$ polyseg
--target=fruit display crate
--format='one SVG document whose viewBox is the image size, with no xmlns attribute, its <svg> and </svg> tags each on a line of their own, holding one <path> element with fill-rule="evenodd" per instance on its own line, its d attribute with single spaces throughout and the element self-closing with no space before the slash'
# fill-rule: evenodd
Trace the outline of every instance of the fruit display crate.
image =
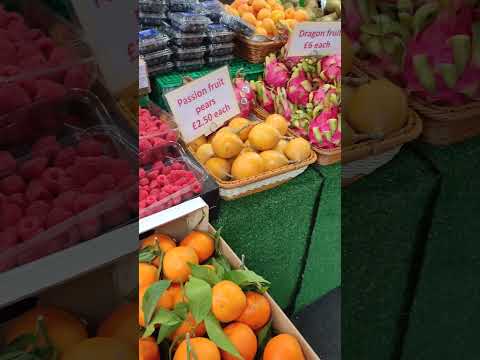
<svg viewBox="0 0 480 360">
<path fill-rule="evenodd" d="M 164 100 L 163 95 L 183 85 L 185 78 L 189 78 L 194 80 L 206 75 L 217 69 L 215 68 L 205 68 L 201 70 L 189 72 L 181 72 L 175 71 L 168 74 L 156 76 L 152 82 L 152 91 L 151 96 L 154 101 L 164 108 L 167 106 Z M 264 64 L 252 64 L 238 58 L 229 64 L 230 75 L 233 77 L 241 70 L 247 80 L 256 80 L 264 71 Z"/>
<path fill-rule="evenodd" d="M 198 198 L 191 202 L 189 207 L 183 207 L 174 212 L 172 211 L 167 215 L 165 210 L 164 216 L 156 219 L 151 218 L 148 224 L 141 225 L 139 229 L 139 236 L 141 239 L 145 237 L 153 231 L 168 235 L 176 239 L 180 239 L 190 232 L 194 230 L 206 232 L 212 234 L 219 233 L 210 225 L 209 218 L 209 207 L 203 200 Z M 321 360 L 309 344 L 276 302 L 267 292 L 265 295 L 270 304 L 272 312 L 271 317 L 273 331 L 288 334 L 296 338 L 299 342 L 304 356 L 306 360 Z M 244 263 L 221 236 L 219 236 L 219 247 L 222 254 L 234 269 L 239 269 L 244 267 Z M 123 293 L 128 293 L 136 289 L 124 289 Z"/>
</svg>

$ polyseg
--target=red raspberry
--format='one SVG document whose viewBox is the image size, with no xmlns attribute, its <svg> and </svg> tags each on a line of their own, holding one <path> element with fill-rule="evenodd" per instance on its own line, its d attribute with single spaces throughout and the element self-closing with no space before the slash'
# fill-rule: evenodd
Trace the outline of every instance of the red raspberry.
<svg viewBox="0 0 480 360">
<path fill-rule="evenodd" d="M 103 144 L 100 142 L 92 138 L 88 138 L 81 140 L 77 146 L 77 151 L 79 156 L 99 156 L 104 154 Z"/>
<path fill-rule="evenodd" d="M 173 186 L 169 185 L 165 185 L 162 189 L 162 191 L 166 192 L 166 193 L 170 194 L 174 192 Z"/>
<path fill-rule="evenodd" d="M 163 162 L 157 161 L 159 162 L 155 162 L 152 167 L 152 170 L 158 170 L 160 174 L 161 173 L 162 173 L 164 169 L 165 165 L 164 166 Z"/>
<path fill-rule="evenodd" d="M 177 137 L 176 133 L 175 133 L 171 131 L 169 132 L 168 132 L 166 136 L 166 140 L 169 141 L 176 142 L 177 138 Z"/>
<path fill-rule="evenodd" d="M 158 188 L 159 186 L 156 180 L 152 180 L 149 185 L 150 189 L 152 190 Z"/>
<path fill-rule="evenodd" d="M 160 189 L 156 188 L 152 189 L 151 189 L 149 194 L 152 196 L 157 197 L 157 195 L 161 192 Z"/>
<path fill-rule="evenodd" d="M 40 218 L 46 218 L 46 217 L 50 211 L 51 207 L 49 203 L 43 200 L 37 200 L 33 202 L 26 208 L 25 213 L 28 216 L 36 216 Z"/>
<path fill-rule="evenodd" d="M 177 186 L 182 187 L 186 185 L 187 183 L 187 179 L 185 178 L 181 178 L 179 179 L 175 182 L 176 187 Z"/>
<path fill-rule="evenodd" d="M 149 164 L 152 160 L 152 155 L 150 151 L 144 151 L 139 153 L 139 162 L 141 166 Z"/>
<path fill-rule="evenodd" d="M 174 184 L 178 178 L 177 174 L 175 174 L 172 170 L 169 175 L 167 177 L 168 181 L 170 184 Z"/>
<path fill-rule="evenodd" d="M 171 167 L 167 166 L 166 165 L 163 169 L 163 175 L 169 175 L 171 171 Z"/>
<path fill-rule="evenodd" d="M 26 197 L 28 201 L 32 202 L 36 200 L 45 200 L 49 201 L 52 197 L 51 193 L 47 190 L 43 184 L 39 179 L 35 179 L 30 182 L 25 193 Z"/>
<path fill-rule="evenodd" d="M 144 209 L 146 206 L 146 200 L 142 200 L 140 201 L 139 202 L 139 207 L 140 209 Z"/>
<path fill-rule="evenodd" d="M 139 151 L 141 152 L 148 151 L 153 147 L 148 139 L 142 139 L 140 140 L 139 141 Z"/>
<path fill-rule="evenodd" d="M 201 192 L 202 191 L 202 187 L 200 183 L 199 182 L 195 182 L 197 183 L 194 183 L 192 188 L 193 192 L 197 194 Z"/>
<path fill-rule="evenodd" d="M 139 184 L 141 186 L 145 186 L 149 185 L 150 182 L 149 179 L 144 177 L 145 178 L 140 179 Z"/>
<path fill-rule="evenodd" d="M 17 227 L 13 226 L 7 228 L 2 231 L 0 231 L 0 252 L 3 252 L 8 249 L 15 246 L 17 243 L 17 233 L 16 228 Z M 0 269 L 2 269 L 3 268 L 1 264 L 0 265 Z"/>
<path fill-rule="evenodd" d="M 59 194 L 65 184 L 66 173 L 63 169 L 55 167 L 50 167 L 45 170 L 42 175 L 42 181 L 46 189 L 50 191 L 53 194 Z"/>
<path fill-rule="evenodd" d="M 154 180 L 159 176 L 160 172 L 159 170 L 153 170 L 148 173 L 147 174 L 148 179 L 150 180 Z"/>
<path fill-rule="evenodd" d="M 172 201 L 173 205 L 177 205 L 181 203 L 182 201 L 182 200 L 181 196 L 177 196 L 173 198 Z"/>
<path fill-rule="evenodd" d="M 43 231 L 42 222 L 38 217 L 34 216 L 27 216 L 20 220 L 17 225 L 17 233 L 22 241 L 26 241 L 32 238 Z"/>
<path fill-rule="evenodd" d="M 3 193 L 8 194 L 19 193 L 23 193 L 26 187 L 26 185 L 22 177 L 18 175 L 10 175 L 0 181 L 0 189 Z"/>
<path fill-rule="evenodd" d="M 65 168 L 73 164 L 75 160 L 76 154 L 77 156 L 76 151 L 73 147 L 69 146 L 64 148 L 59 151 L 54 161 L 54 166 L 56 167 Z"/>
<path fill-rule="evenodd" d="M 49 228 L 61 223 L 71 218 L 73 215 L 71 212 L 61 208 L 54 207 L 48 214 L 46 222 L 46 228 Z"/>
<path fill-rule="evenodd" d="M 80 224 L 78 228 L 80 232 L 81 239 L 85 241 L 89 240 L 99 235 L 101 230 L 101 225 L 100 221 L 96 218 L 91 218 L 91 219 L 84 221 Z"/>
<path fill-rule="evenodd" d="M 145 172 L 144 168 L 139 168 L 139 170 L 138 177 L 141 178 L 145 177 L 146 175 L 146 170 Z"/>
<path fill-rule="evenodd" d="M 162 186 L 168 183 L 168 180 L 166 176 L 162 174 L 160 175 L 156 178 L 157 183 L 161 186 Z"/>
<path fill-rule="evenodd" d="M 4 228 L 16 225 L 18 221 L 20 221 L 23 215 L 22 210 L 17 204 L 8 203 L 3 205 L 1 217 L 0 218 L 0 228 Z"/>
<path fill-rule="evenodd" d="M 157 196 L 157 200 L 161 201 L 162 200 L 168 197 L 169 195 L 169 194 L 163 191 L 162 191 L 158 193 Z"/>
<path fill-rule="evenodd" d="M 16 166 L 16 161 L 11 154 L 7 151 L 0 151 L 0 176 L 2 176 L 10 174 L 14 172 L 15 172 Z"/>
<path fill-rule="evenodd" d="M 54 158 L 61 149 L 61 147 L 56 140 L 55 136 L 47 136 L 40 139 L 32 145 L 32 150 L 31 152 L 34 157 L 46 157 L 50 159 Z"/>
<path fill-rule="evenodd" d="M 8 200 L 10 203 L 18 205 L 22 209 L 26 207 L 27 201 L 24 194 L 22 193 L 18 193 L 8 196 Z"/>
<path fill-rule="evenodd" d="M 155 197 L 150 195 L 150 196 L 147 197 L 146 201 L 146 205 L 149 206 L 150 206 L 156 202 L 156 198 Z"/>
<path fill-rule="evenodd" d="M 184 170 L 185 168 L 184 164 L 180 162 L 176 162 L 171 166 L 172 170 Z"/>
<path fill-rule="evenodd" d="M 67 210 L 71 212 L 73 212 L 78 194 L 76 191 L 71 190 L 61 193 L 53 202 L 53 206 L 58 208 L 62 208 Z"/>
</svg>

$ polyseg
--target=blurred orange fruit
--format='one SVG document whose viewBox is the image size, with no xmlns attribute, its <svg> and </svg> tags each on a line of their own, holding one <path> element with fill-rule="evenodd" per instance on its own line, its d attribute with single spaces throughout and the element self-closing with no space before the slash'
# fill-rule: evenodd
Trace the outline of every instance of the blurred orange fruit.
<svg viewBox="0 0 480 360">
<path fill-rule="evenodd" d="M 257 330 L 261 328 L 266 325 L 270 318 L 271 314 L 271 308 L 270 304 L 265 296 L 261 294 L 254 292 L 246 292 L 247 303 L 247 307 L 241 315 L 237 320 L 238 321 L 245 324 L 249 326 L 254 330 Z"/>
<path fill-rule="evenodd" d="M 196 357 L 190 352 L 190 358 L 188 359 L 187 352 L 187 340 L 182 341 L 182 342 L 176 351 L 173 360 L 219 360 L 221 359 L 219 350 L 217 346 L 211 340 L 201 337 L 189 339 L 192 352 L 195 352 Z"/>
<path fill-rule="evenodd" d="M 242 323 L 237 322 L 230 324 L 224 328 L 224 332 L 238 351 L 244 360 L 253 360 L 256 354 L 257 350 L 257 339 L 255 334 L 250 327 Z M 222 360 L 238 360 L 238 358 L 226 352 L 221 350 Z"/>
<path fill-rule="evenodd" d="M 236 320 L 244 311 L 247 305 L 246 297 L 241 288 L 233 282 L 227 280 L 223 280 L 215 285 L 212 290 L 212 312 L 219 321 L 224 323 Z"/>
<path fill-rule="evenodd" d="M 294 19 L 296 14 L 296 12 L 294 8 L 293 7 L 289 7 L 291 8 L 287 8 L 284 12 L 285 14 L 285 18 L 288 19 Z"/>
<path fill-rule="evenodd" d="M 250 12 L 244 12 L 241 18 L 248 23 L 254 26 L 256 25 L 256 22 L 257 20 L 254 14 Z"/>
<path fill-rule="evenodd" d="M 267 3 L 265 0 L 253 0 L 252 5 L 254 11 L 258 12 L 262 9 L 266 7 Z"/>
<path fill-rule="evenodd" d="M 257 26 L 256 29 L 256 33 L 260 35 L 267 36 L 268 36 L 268 33 L 266 29 L 261 26 Z"/>
<path fill-rule="evenodd" d="M 285 13 L 281 10 L 275 10 L 271 12 L 271 17 L 274 22 L 278 22 L 278 21 L 286 19 L 285 18 Z"/>
<path fill-rule="evenodd" d="M 150 264 L 144 263 L 139 263 L 139 287 L 149 286 L 159 279 L 157 275 L 159 269 L 155 266 Z"/>
<path fill-rule="evenodd" d="M 139 360 L 160 360 L 160 355 L 158 346 L 156 342 L 152 337 L 147 337 L 149 338 L 142 338 L 138 339 L 138 344 Z"/>
<path fill-rule="evenodd" d="M 263 26 L 268 33 L 268 34 L 272 35 L 276 33 L 277 30 L 274 22 L 271 18 L 267 18 L 263 20 Z"/>
<path fill-rule="evenodd" d="M 137 305 L 133 303 L 125 303 L 116 308 L 106 319 L 102 321 L 97 331 L 97 336 L 100 337 L 116 338 L 124 342 L 130 344 L 134 349 L 137 345 L 138 336 L 137 315 Z"/>
<path fill-rule="evenodd" d="M 163 273 L 165 278 L 174 282 L 183 283 L 187 281 L 191 273 L 191 269 L 189 263 L 194 264 L 198 264 L 199 262 L 197 255 L 192 247 L 182 246 L 178 246 L 165 254 L 163 261 Z"/>
<path fill-rule="evenodd" d="M 142 240 L 141 245 L 141 250 L 149 246 L 155 248 L 158 246 L 161 251 L 166 252 L 177 246 L 175 242 L 172 238 L 167 235 L 161 234 L 153 234 Z M 157 256 L 152 262 L 155 266 L 159 267 L 159 259 Z"/>
<path fill-rule="evenodd" d="M 295 13 L 295 20 L 297 20 L 299 22 L 308 21 L 309 19 L 309 14 L 303 9 L 297 9 Z"/>
<path fill-rule="evenodd" d="M 279 360 L 283 359 L 296 360 L 305 360 L 301 347 L 297 339 L 291 335 L 285 334 L 281 334 L 272 338 L 267 344 L 264 350 L 263 360 Z"/>
<path fill-rule="evenodd" d="M 268 18 L 272 17 L 272 13 L 270 9 L 266 8 L 264 8 L 260 10 L 257 15 L 257 19 L 261 21 L 262 20 L 266 18 Z"/>
</svg>

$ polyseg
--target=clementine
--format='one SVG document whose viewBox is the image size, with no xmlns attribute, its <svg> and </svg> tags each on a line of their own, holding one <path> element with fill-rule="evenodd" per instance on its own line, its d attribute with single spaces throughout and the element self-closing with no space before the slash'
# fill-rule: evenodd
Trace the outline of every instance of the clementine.
<svg viewBox="0 0 480 360">
<path fill-rule="evenodd" d="M 243 323 L 236 322 L 231 324 L 224 328 L 224 332 L 233 344 L 240 354 L 244 360 L 253 360 L 256 354 L 257 350 L 257 339 L 255 334 L 251 328 Z M 222 360 L 238 360 L 238 358 L 222 350 L 221 352 Z"/>
<path fill-rule="evenodd" d="M 271 314 L 271 308 L 270 304 L 265 296 L 255 292 L 246 292 L 247 303 L 247 307 L 241 315 L 237 320 L 238 321 L 245 324 L 249 326 L 254 330 L 257 330 L 261 328 L 266 325 L 270 318 Z"/>
<path fill-rule="evenodd" d="M 116 338 L 124 342 L 130 344 L 134 349 L 137 345 L 138 336 L 137 315 L 137 305 L 133 303 L 126 303 L 119 306 L 102 322 L 97 330 L 97 337 L 103 337 Z"/>
<path fill-rule="evenodd" d="M 300 344 L 296 338 L 288 334 L 281 334 L 272 338 L 267 344 L 264 351 L 263 356 L 263 360 L 281 360 L 285 359 L 294 360 L 305 360 Z"/>
<path fill-rule="evenodd" d="M 188 332 L 190 335 L 190 337 L 200 337 L 206 334 L 206 329 L 204 323 L 197 324 L 192 314 L 189 313 L 183 323 L 177 328 L 175 332 L 171 334 L 170 339 L 173 340 L 177 338 L 186 335 Z"/>
<path fill-rule="evenodd" d="M 184 246 L 180 246 L 170 250 L 170 251 L 165 254 L 163 261 L 163 273 L 166 279 L 173 281 L 173 282 L 182 283 L 186 282 L 191 274 L 191 269 L 189 263 L 195 264 L 199 264 L 199 260 L 196 253 L 192 247 Z"/>
<path fill-rule="evenodd" d="M 230 322 L 237 319 L 244 311 L 247 305 L 246 297 L 241 288 L 233 282 L 227 280 L 223 280 L 215 285 L 212 290 L 212 311 L 216 318 L 221 322 Z"/>
<path fill-rule="evenodd" d="M 155 266 L 150 264 L 144 263 L 139 263 L 139 287 L 142 287 L 147 286 L 152 284 L 156 281 L 158 280 L 157 271 L 158 273 L 158 268 Z"/>
<path fill-rule="evenodd" d="M 202 337 L 200 337 L 190 339 L 191 351 L 195 353 L 196 357 L 196 360 L 221 360 L 219 348 L 210 340 Z M 191 353 L 189 359 L 187 356 L 187 340 L 184 340 L 180 345 L 175 353 L 173 360 L 194 360 L 195 356 Z"/>
<path fill-rule="evenodd" d="M 147 337 L 149 338 L 142 338 L 138 339 L 138 344 L 139 360 L 160 360 L 160 354 L 158 346 L 154 339 L 151 337 Z"/>
<path fill-rule="evenodd" d="M 208 233 L 197 231 L 193 231 L 186 236 L 181 242 L 181 246 L 192 247 L 198 257 L 199 262 L 202 263 L 209 259 L 213 254 L 215 250 L 215 245 L 214 240 Z"/>
</svg>

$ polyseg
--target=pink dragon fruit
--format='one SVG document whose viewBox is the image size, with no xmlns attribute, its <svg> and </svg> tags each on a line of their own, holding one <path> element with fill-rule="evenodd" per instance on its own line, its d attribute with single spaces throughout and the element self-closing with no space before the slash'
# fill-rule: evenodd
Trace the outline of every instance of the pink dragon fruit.
<svg viewBox="0 0 480 360">
<path fill-rule="evenodd" d="M 302 106 L 306 106 L 309 100 L 309 95 L 312 90 L 312 86 L 309 80 L 308 80 L 304 71 L 296 68 L 293 73 L 288 83 L 287 90 L 287 96 L 289 101 L 296 105 Z"/>
<path fill-rule="evenodd" d="M 300 63 L 303 59 L 303 57 L 297 56 L 288 56 L 287 49 L 285 45 L 281 50 L 281 62 L 285 65 L 286 65 L 289 70 L 291 70 Z"/>
<path fill-rule="evenodd" d="M 272 55 L 266 57 L 265 65 L 264 78 L 267 85 L 274 88 L 281 87 L 285 87 L 289 79 L 289 72 L 286 66 L 282 63 L 277 60 L 275 54 L 270 54 Z"/>
<path fill-rule="evenodd" d="M 274 106 L 274 96 L 271 90 L 265 86 L 265 83 L 260 80 L 258 81 L 251 81 L 251 87 L 256 90 L 256 95 L 257 103 L 268 112 L 271 113 L 275 111 Z"/>
<path fill-rule="evenodd" d="M 404 72 L 404 82 L 409 91 L 429 101 L 445 104 L 460 104 L 472 99 L 477 99 L 480 95 L 480 22 L 475 23 L 473 18 L 474 10 L 466 1 L 459 0 L 452 3 L 440 11 L 434 21 L 408 42 Z"/>
<path fill-rule="evenodd" d="M 233 82 L 234 88 L 238 89 L 243 95 L 245 97 L 251 102 L 253 102 L 255 98 L 255 94 L 249 82 L 250 81 L 245 80 L 244 76 L 243 76 L 240 71 L 233 80 Z"/>
<path fill-rule="evenodd" d="M 288 121 L 290 121 L 294 112 L 296 111 L 296 108 L 294 104 L 293 104 L 288 100 L 285 88 L 278 88 L 277 91 L 277 95 L 274 100 L 276 100 L 274 102 L 275 112 L 279 114 L 284 116 Z"/>
<path fill-rule="evenodd" d="M 309 102 L 315 106 L 320 106 L 323 108 L 327 108 L 333 106 L 338 106 L 340 101 L 336 87 L 332 85 L 328 84 L 324 84 L 323 86 L 314 91 L 310 93 Z"/>
<path fill-rule="evenodd" d="M 338 83 L 341 79 L 341 55 L 330 55 L 322 58 L 317 64 L 317 70 L 318 74 L 323 81 L 328 82 L 334 82 Z"/>
<path fill-rule="evenodd" d="M 242 91 L 237 88 L 234 88 L 235 95 L 238 102 L 242 117 L 247 117 L 250 115 L 252 108 L 252 103 L 245 95 Z"/>
<path fill-rule="evenodd" d="M 341 121 L 339 111 L 337 107 L 331 107 L 320 114 L 312 121 L 310 122 L 309 131 L 309 139 L 312 144 L 322 149 L 332 149 L 340 146 L 341 142 Z"/>
</svg>

